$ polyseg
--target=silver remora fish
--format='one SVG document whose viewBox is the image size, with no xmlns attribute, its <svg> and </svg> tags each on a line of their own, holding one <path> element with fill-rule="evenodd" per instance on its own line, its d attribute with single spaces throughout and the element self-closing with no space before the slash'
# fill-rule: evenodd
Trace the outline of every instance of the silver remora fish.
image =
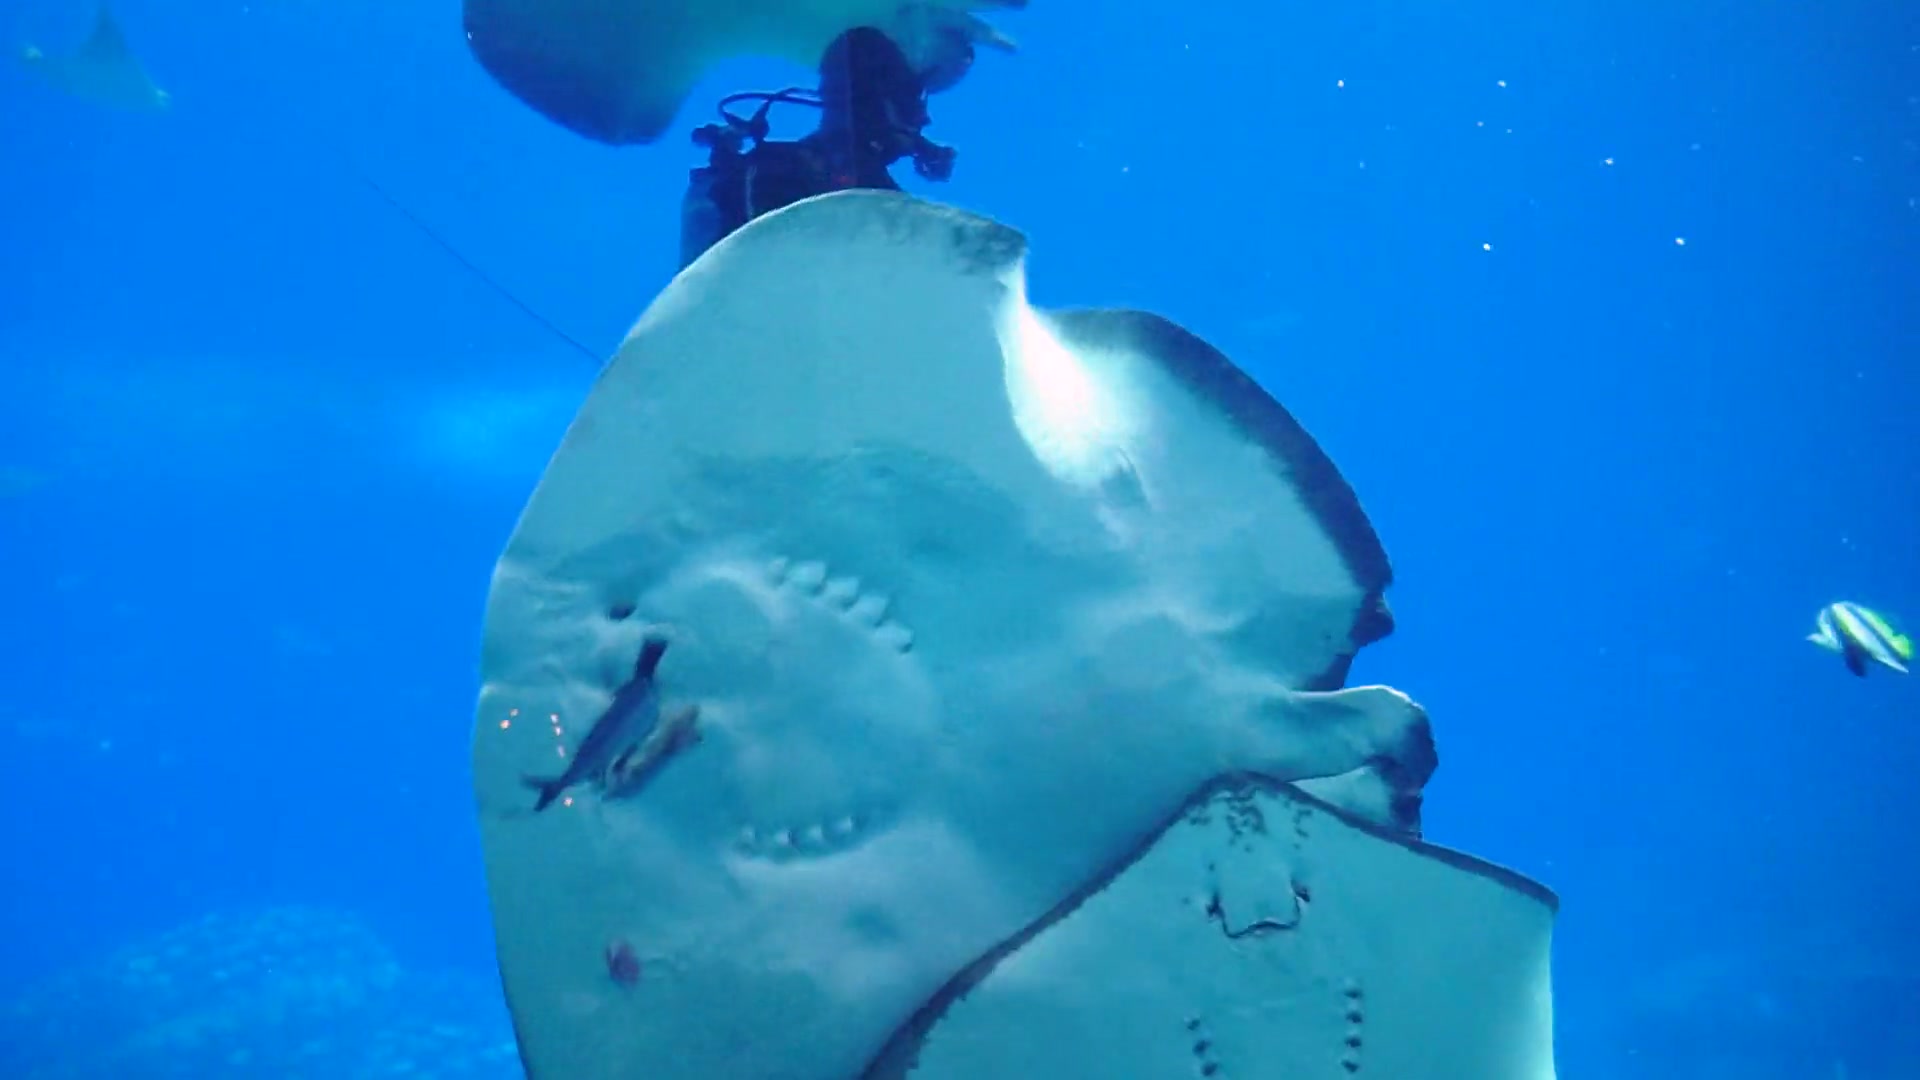
<svg viewBox="0 0 1920 1080">
<path fill-rule="evenodd" d="M 523 777 L 524 784 L 540 793 L 533 810 L 542 811 L 568 788 L 584 780 L 599 780 L 603 782 L 616 767 L 625 769 L 627 759 L 659 725 L 660 704 L 654 674 L 668 643 L 662 638 L 648 636 L 637 659 L 632 677 L 617 690 L 612 700 L 573 753 L 569 766 L 557 778 Z"/>
</svg>

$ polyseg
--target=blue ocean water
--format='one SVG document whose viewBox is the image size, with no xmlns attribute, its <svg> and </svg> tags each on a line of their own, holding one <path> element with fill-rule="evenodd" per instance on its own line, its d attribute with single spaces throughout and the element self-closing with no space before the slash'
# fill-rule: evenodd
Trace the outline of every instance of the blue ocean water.
<svg viewBox="0 0 1920 1080">
<path fill-rule="evenodd" d="M 1920 686 L 1885 672 L 1861 681 L 1804 639 L 1821 604 L 1852 598 L 1920 625 L 1920 364 L 1920 8 L 1899 4 L 1345 5 L 1080 5 L 1038 0 L 1000 21 L 1023 45 L 934 100 L 934 136 L 961 151 L 952 183 L 907 187 L 1014 223 L 1032 237 L 1036 301 L 1147 307 L 1220 345 L 1300 417 L 1354 485 L 1395 562 L 1396 634 L 1360 655 L 1355 677 L 1409 688 L 1432 711 L 1444 760 L 1427 798 L 1427 836 L 1538 877 L 1563 897 L 1555 944 L 1556 1029 L 1564 1078 L 1920 1076 L 1920 952 L 1910 935 L 1920 877 L 1911 849 Z M 58 95 L 15 64 L 0 72 L 0 578 L 6 679 L 0 741 L 11 769 L 0 991 L 60 1054 L 171 1001 L 228 1002 L 217 983 L 261 984 L 249 958 L 324 955 L 298 986 L 350 984 L 297 1039 L 242 1011 L 247 1057 L 219 1059 L 238 1076 L 318 1038 L 323 1057 L 379 1024 L 414 1039 L 378 1063 L 342 1060 L 340 1076 L 470 1050 L 472 1075 L 513 1075 L 490 1051 L 512 1040 L 497 998 L 468 767 L 479 619 L 492 562 L 595 368 L 449 258 L 362 182 L 371 179 L 522 301 L 594 350 L 609 351 L 673 270 L 692 111 L 659 145 L 614 150 L 568 135 L 504 94 L 467 54 L 456 4 L 120 2 L 114 8 L 144 63 L 175 100 L 167 114 L 116 113 Z M 78 0 L 19 0 L 4 31 L 52 50 L 83 37 L 95 13 Z M 805 71 L 745 60 L 716 71 L 691 100 L 799 81 Z M 129 955 L 164 981 L 105 1005 L 93 986 L 126 976 Z M 461 989 L 402 993 L 403 978 Z"/>
</svg>

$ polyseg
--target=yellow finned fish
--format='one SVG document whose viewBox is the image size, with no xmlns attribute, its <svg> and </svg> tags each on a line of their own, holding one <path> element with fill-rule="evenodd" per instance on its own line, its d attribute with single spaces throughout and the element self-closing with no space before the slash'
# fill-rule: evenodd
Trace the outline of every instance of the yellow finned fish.
<svg viewBox="0 0 1920 1080">
<path fill-rule="evenodd" d="M 1896 631 L 1883 616 L 1858 604 L 1842 601 L 1827 606 L 1818 613 L 1816 631 L 1807 639 L 1822 647 L 1841 654 L 1849 671 L 1862 678 L 1867 675 L 1870 661 L 1905 675 L 1914 657 L 1914 645 L 1909 637 Z"/>
</svg>

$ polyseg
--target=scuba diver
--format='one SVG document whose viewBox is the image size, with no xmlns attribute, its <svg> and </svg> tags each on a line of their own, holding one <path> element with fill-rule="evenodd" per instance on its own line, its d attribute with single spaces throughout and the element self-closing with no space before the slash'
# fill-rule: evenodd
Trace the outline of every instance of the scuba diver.
<svg viewBox="0 0 1920 1080">
<path fill-rule="evenodd" d="M 818 91 L 798 89 L 734 94 L 720 101 L 721 123 L 705 125 L 693 133 L 694 142 L 710 150 L 709 164 L 693 169 L 682 205 L 680 265 L 683 269 L 715 243 L 758 216 L 814 195 L 851 188 L 900 190 L 889 169 L 901 159 L 910 157 L 918 175 L 936 182 L 950 178 L 956 151 L 928 140 L 922 132 L 930 121 L 926 103 L 929 89 L 958 78 L 958 73 L 918 72 L 888 34 L 871 27 L 856 27 L 834 39 L 822 56 Z M 776 103 L 818 108 L 822 117 L 815 132 L 789 142 L 769 139 L 768 113 Z M 743 118 L 728 108 L 747 100 L 761 103 L 751 115 Z"/>
</svg>

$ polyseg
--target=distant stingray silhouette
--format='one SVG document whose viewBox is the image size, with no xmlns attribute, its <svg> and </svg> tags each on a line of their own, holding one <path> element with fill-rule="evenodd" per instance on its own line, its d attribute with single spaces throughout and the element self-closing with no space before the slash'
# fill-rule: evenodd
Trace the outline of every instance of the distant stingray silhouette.
<svg viewBox="0 0 1920 1080">
<path fill-rule="evenodd" d="M 74 53 L 54 57 L 29 44 L 20 53 L 22 61 L 50 84 L 71 95 L 101 105 L 137 111 L 165 110 L 171 103 L 171 96 L 153 82 L 126 43 L 125 37 L 107 5 L 101 5 L 91 35 Z"/>
</svg>

